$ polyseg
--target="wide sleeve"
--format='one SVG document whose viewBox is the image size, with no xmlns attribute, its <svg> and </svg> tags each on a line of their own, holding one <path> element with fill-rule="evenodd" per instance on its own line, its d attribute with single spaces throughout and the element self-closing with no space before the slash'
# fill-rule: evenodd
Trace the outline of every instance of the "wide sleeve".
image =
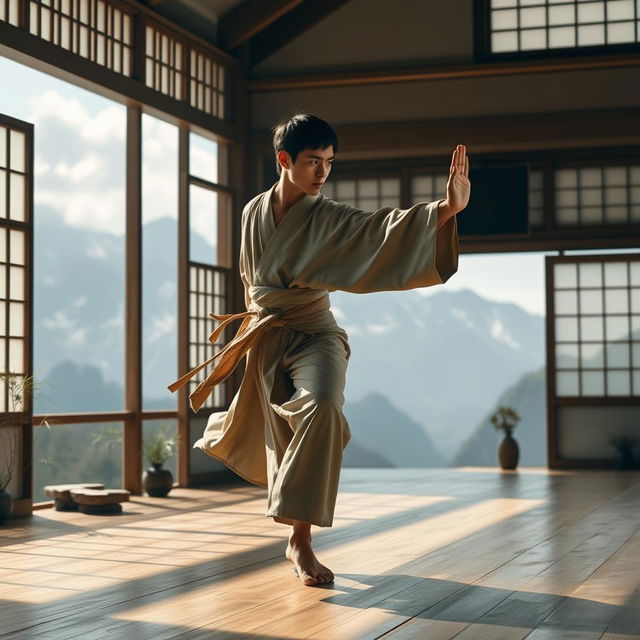
<svg viewBox="0 0 640 640">
<path fill-rule="evenodd" d="M 438 231 L 438 201 L 417 203 L 408 209 L 385 207 L 373 212 L 369 212 L 325 199 L 313 214 L 309 227 L 305 249 L 298 262 L 295 277 L 289 286 L 316 288 L 362 293 L 410 289 L 441 284 L 447 281 L 458 269 L 459 244 L 456 215 L 452 216 Z"/>
</svg>

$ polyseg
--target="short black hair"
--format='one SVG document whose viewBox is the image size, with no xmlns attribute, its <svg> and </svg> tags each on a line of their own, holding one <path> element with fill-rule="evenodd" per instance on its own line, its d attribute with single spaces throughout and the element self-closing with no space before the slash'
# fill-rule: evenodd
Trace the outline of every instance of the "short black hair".
<svg viewBox="0 0 640 640">
<path fill-rule="evenodd" d="M 299 113 L 286 120 L 279 123 L 273 127 L 273 145 L 276 156 L 280 150 L 284 150 L 291 156 L 292 162 L 296 161 L 298 154 L 305 149 L 325 149 L 332 145 L 335 154 L 338 150 L 337 135 L 331 126 L 325 121 L 315 116 L 309 114 Z M 281 167 L 276 158 L 276 169 L 279 176 L 281 173 Z"/>
</svg>

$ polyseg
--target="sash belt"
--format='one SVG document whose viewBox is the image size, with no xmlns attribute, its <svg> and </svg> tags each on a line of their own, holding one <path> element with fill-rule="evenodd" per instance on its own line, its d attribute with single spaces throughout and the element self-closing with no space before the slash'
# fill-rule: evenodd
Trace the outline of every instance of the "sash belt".
<svg viewBox="0 0 640 640">
<path fill-rule="evenodd" d="M 319 321 L 325 320 L 324 329 L 335 325 L 335 320 L 329 309 L 328 299 L 319 298 L 308 304 L 297 306 L 290 310 L 280 311 L 262 307 L 258 309 L 232 314 L 218 314 L 209 313 L 208 315 L 221 323 L 209 336 L 209 342 L 214 343 L 230 323 L 238 319 L 244 319 L 233 339 L 229 342 L 217 353 L 166 387 L 173 393 L 182 387 L 195 375 L 214 360 L 218 360 L 207 377 L 203 380 L 190 395 L 190 405 L 195 413 L 199 410 L 213 390 L 215 386 L 223 381 L 233 372 L 240 361 L 252 347 L 256 345 L 270 327 L 285 327 L 302 330 L 309 325 L 316 329 Z"/>
</svg>

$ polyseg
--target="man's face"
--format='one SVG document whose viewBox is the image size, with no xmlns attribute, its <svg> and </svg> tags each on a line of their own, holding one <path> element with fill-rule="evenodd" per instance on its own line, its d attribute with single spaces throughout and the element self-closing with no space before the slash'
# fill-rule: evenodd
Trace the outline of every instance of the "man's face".
<svg viewBox="0 0 640 640">
<path fill-rule="evenodd" d="M 294 164 L 291 163 L 291 158 L 289 154 L 283 151 L 279 152 L 286 158 L 288 166 L 290 180 L 303 192 L 310 195 L 315 195 L 319 193 L 322 186 L 330 173 L 334 156 L 333 146 L 332 145 L 324 149 L 305 149 L 299 153 Z"/>
</svg>

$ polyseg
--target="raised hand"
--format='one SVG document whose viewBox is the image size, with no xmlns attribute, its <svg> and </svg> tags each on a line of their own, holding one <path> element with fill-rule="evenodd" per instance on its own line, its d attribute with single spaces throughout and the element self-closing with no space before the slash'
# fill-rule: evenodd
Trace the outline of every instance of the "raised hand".
<svg viewBox="0 0 640 640">
<path fill-rule="evenodd" d="M 453 152 L 449 178 L 447 183 L 446 192 L 447 190 L 446 199 L 449 210 L 456 213 L 464 209 L 469 202 L 471 185 L 468 176 L 469 167 L 466 152 L 466 146 L 459 144 Z"/>
</svg>

